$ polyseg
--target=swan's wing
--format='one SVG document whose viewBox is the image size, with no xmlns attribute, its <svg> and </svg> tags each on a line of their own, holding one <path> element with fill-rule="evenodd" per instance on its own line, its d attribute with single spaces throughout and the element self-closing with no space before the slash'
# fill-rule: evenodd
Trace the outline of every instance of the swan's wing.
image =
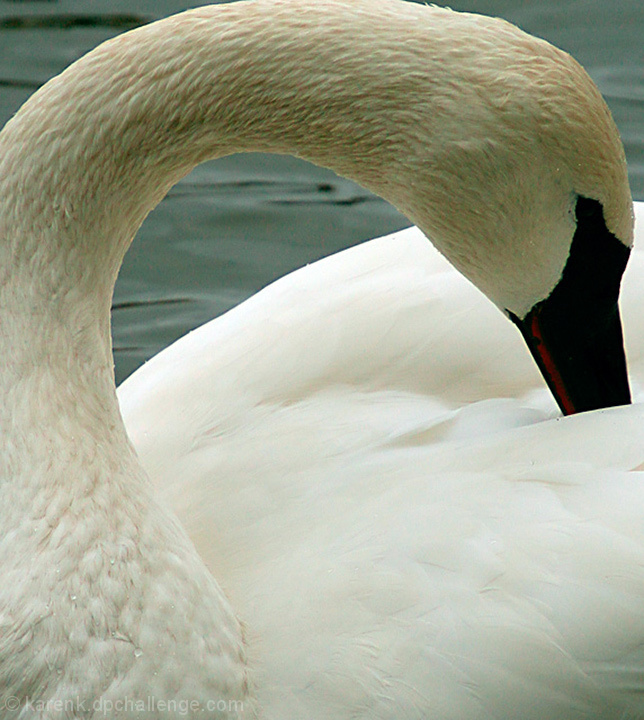
<svg viewBox="0 0 644 720">
<path fill-rule="evenodd" d="M 188 450 L 204 428 L 227 422 L 245 424 L 250 409 L 268 405 L 286 405 L 335 386 L 367 392 L 379 390 L 417 394 L 446 408 L 489 397 L 521 397 L 537 389 L 541 405 L 554 413 L 556 408 L 516 330 L 482 295 L 444 260 L 415 227 L 363 244 L 303 268 L 274 283 L 227 314 L 195 330 L 150 360 L 119 388 L 119 397 L 128 428 L 141 455 L 156 458 L 161 468 Z"/>
<path fill-rule="evenodd" d="M 247 625 L 251 664 L 267 718 L 599 718 L 633 717 L 642 712 L 644 681 L 644 478 L 628 470 L 644 460 L 644 408 L 637 406 L 540 422 L 550 411 L 549 401 L 513 327 L 449 269 L 413 230 L 364 245 L 295 273 L 270 287 L 228 315 L 191 334 L 153 360 L 121 388 L 126 424 L 163 497 L 175 510 Z M 640 291 L 635 288 L 624 295 L 625 324 Z M 637 256 L 626 285 L 644 274 Z M 474 402 L 483 394 L 524 398 Z M 637 366 L 642 355 L 636 347 L 630 360 Z"/>
</svg>

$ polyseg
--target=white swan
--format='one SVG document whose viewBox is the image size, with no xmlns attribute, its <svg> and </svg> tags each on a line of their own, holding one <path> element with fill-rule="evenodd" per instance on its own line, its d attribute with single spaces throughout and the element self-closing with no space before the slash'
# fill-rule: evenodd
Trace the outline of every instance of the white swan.
<svg viewBox="0 0 644 720">
<path fill-rule="evenodd" d="M 484 304 L 411 230 L 350 250 L 285 278 L 221 319 L 187 336 L 136 373 L 119 391 L 123 415 L 152 485 L 129 444 L 114 391 L 108 317 L 112 286 L 123 254 L 147 212 L 183 174 L 204 158 L 247 149 L 291 152 L 332 167 L 390 198 L 528 335 L 544 333 L 544 345 L 528 338 L 565 410 L 628 400 L 615 300 L 633 225 L 622 147 L 606 106 L 584 72 L 568 56 L 500 21 L 392 0 L 257 0 L 202 8 L 121 36 L 96 49 L 34 95 L 0 134 L 0 479 L 0 703 L 3 718 L 441 718 L 625 718 L 644 714 L 644 566 L 643 483 L 633 468 L 643 461 L 644 413 L 637 405 L 536 423 L 549 413 L 511 324 Z M 614 361 L 606 366 L 581 335 L 562 356 L 546 311 L 573 280 L 561 314 L 590 312 L 604 309 L 602 337 Z M 472 402 L 509 376 L 512 395 L 530 394 L 533 410 L 514 400 Z M 585 262 L 587 244 L 606 256 Z M 591 301 L 579 309 L 575 300 L 588 291 Z M 639 368 L 640 347 L 628 351 Z M 473 346 L 459 346 L 458 330 Z"/>
</svg>

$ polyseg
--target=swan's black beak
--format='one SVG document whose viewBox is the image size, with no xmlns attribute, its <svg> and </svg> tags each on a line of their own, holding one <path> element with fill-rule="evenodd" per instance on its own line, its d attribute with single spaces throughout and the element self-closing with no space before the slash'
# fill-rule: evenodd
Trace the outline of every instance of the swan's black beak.
<svg viewBox="0 0 644 720">
<path fill-rule="evenodd" d="M 612 406 L 629 404 L 631 400 L 618 303 L 621 279 L 631 251 L 607 230 L 600 202 L 580 197 L 576 205 L 577 226 L 570 253 L 560 281 L 546 299 L 538 303 L 521 319 L 508 311 L 509 316 L 519 328 L 546 381 L 563 413 L 568 414 Z"/>
<path fill-rule="evenodd" d="M 611 307 L 576 309 L 561 308 L 549 299 L 533 308 L 523 320 L 512 318 L 520 329 L 537 364 L 564 415 L 606 407 L 629 404 L 631 400 L 623 344 L 620 316 L 616 300 Z"/>
</svg>

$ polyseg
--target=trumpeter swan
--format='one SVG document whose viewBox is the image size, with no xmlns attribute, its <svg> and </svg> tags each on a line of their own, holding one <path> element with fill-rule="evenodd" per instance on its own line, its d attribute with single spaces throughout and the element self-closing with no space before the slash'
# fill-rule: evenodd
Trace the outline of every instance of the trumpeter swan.
<svg viewBox="0 0 644 720">
<path fill-rule="evenodd" d="M 508 400 L 449 406 L 467 383 L 455 370 L 469 351 L 446 339 L 469 311 L 496 348 L 519 347 L 518 335 L 500 313 L 491 316 L 410 230 L 298 271 L 164 352 L 129 380 L 118 397 L 140 461 L 125 430 L 114 387 L 109 326 L 112 287 L 124 253 L 144 217 L 175 182 L 202 160 L 244 150 L 287 152 L 332 168 L 391 200 L 520 328 L 564 412 L 629 402 L 617 301 L 620 281 L 633 237 L 632 207 L 622 146 L 609 112 L 591 80 L 569 56 L 501 21 L 393 0 L 253 0 L 192 10 L 106 42 L 38 90 L 0 134 L 0 569 L 0 701 L 4 718 L 429 718 L 619 718 L 643 714 L 644 484 L 630 469 L 642 461 L 643 421 L 638 406 L 535 423 L 547 413 Z M 523 389 L 531 384 L 527 361 L 512 350 L 493 364 Z M 480 341 L 469 359 L 493 388 L 495 381 Z"/>
</svg>

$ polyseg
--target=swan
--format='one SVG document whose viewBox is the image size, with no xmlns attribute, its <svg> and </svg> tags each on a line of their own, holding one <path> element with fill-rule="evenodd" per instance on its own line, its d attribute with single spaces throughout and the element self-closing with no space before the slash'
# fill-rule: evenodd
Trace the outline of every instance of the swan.
<svg viewBox="0 0 644 720">
<path fill-rule="evenodd" d="M 644 527 L 641 521 L 644 412 L 630 401 L 617 299 L 633 236 L 633 211 L 622 145 L 606 105 L 585 72 L 566 54 L 500 20 L 393 0 L 251 0 L 198 8 L 119 36 L 95 49 L 35 93 L 0 133 L 0 444 L 0 706 L 3 718 L 459 718 L 624 718 L 644 715 Z M 109 325 L 111 293 L 123 255 L 148 212 L 184 174 L 204 159 L 247 150 L 290 153 L 329 167 L 383 195 L 404 211 L 416 227 L 322 260 L 275 283 L 223 317 L 191 333 L 149 362 L 115 392 Z M 627 348 L 637 394 L 642 350 L 627 330 Z M 636 320 L 638 282 L 625 283 L 625 311 Z M 533 356 L 565 417 L 547 399 L 529 354 Z M 628 272 L 641 276 L 641 259 L 635 251 Z M 643 206 L 635 205 L 637 232 L 642 235 Z M 443 255 L 492 302 L 446 265 Z"/>
</svg>

